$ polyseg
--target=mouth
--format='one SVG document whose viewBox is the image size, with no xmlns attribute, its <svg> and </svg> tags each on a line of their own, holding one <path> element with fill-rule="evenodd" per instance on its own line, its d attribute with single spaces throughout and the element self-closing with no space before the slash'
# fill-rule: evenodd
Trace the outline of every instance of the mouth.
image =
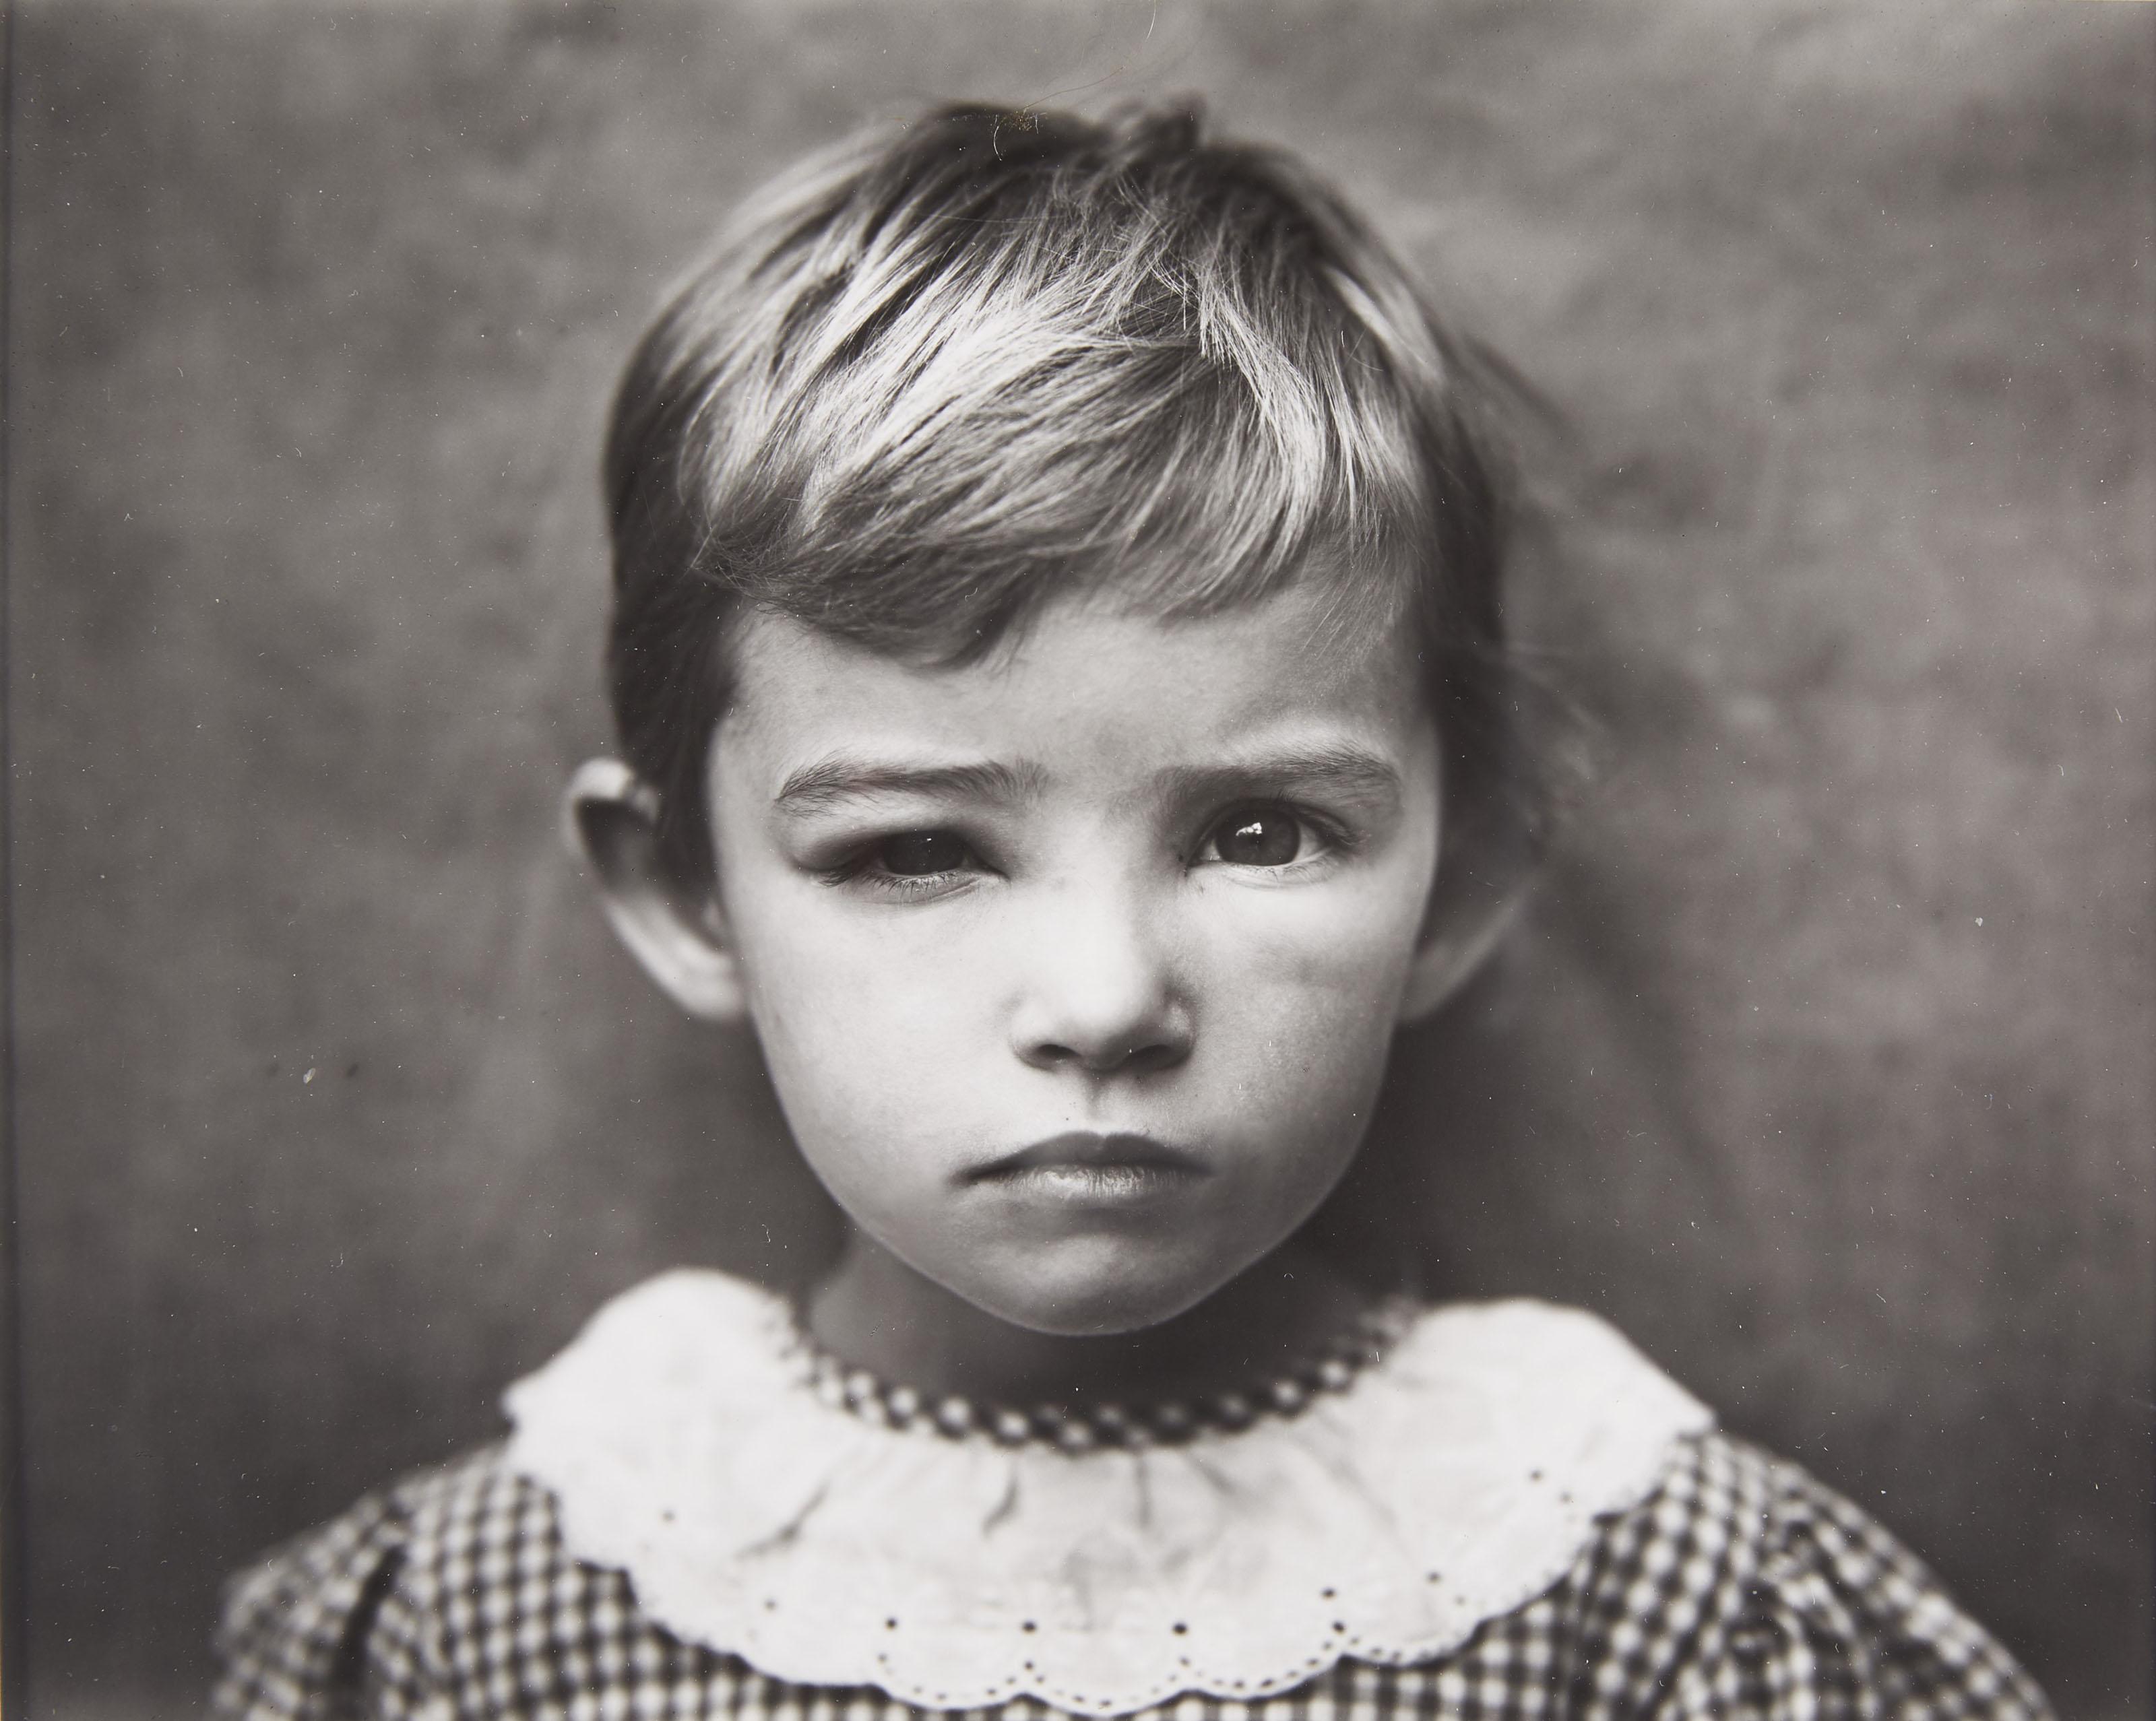
<svg viewBox="0 0 2156 1721">
<path fill-rule="evenodd" d="M 1073 1133 L 1050 1138 L 965 1173 L 967 1184 L 998 1186 L 1075 1199 L 1108 1201 L 1142 1198 L 1210 1176 L 1210 1168 L 1194 1155 L 1140 1135 Z"/>
</svg>

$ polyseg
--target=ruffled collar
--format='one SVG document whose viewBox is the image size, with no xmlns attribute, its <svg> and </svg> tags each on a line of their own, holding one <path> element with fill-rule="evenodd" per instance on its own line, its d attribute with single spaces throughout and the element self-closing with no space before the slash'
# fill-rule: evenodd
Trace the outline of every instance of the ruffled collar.
<svg viewBox="0 0 2156 1721">
<path fill-rule="evenodd" d="M 680 1638 L 737 1656 L 773 1678 L 824 1688 L 870 1685 L 930 1709 L 975 1708 L 1025 1695 L 1083 1715 L 1121 1714 L 1186 1692 L 1245 1699 L 1299 1685 L 1344 1657 L 1398 1666 L 1435 1658 L 1558 1580 L 1586 1547 L 1597 1518 L 1634 1506 L 1654 1488 L 1676 1439 L 1711 1426 L 1710 1414 L 1595 1316 L 1523 1300 L 1424 1310 L 1349 1390 L 1314 1400 L 1301 1413 L 1166 1447 L 1069 1452 L 875 1426 L 820 1401 L 806 1383 L 788 1304 L 772 1293 L 714 1272 L 663 1274 L 611 1301 L 565 1351 L 509 1391 L 510 1464 L 554 1493 L 570 1554 L 629 1575 L 644 1611 Z"/>
</svg>

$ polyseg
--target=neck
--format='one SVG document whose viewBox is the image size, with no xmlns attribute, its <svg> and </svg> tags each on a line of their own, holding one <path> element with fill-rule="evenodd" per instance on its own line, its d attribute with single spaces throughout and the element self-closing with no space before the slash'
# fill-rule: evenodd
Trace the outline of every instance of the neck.
<svg viewBox="0 0 2156 1721">
<path fill-rule="evenodd" d="M 1122 1334 L 1075 1337 L 1038 1332 L 999 1319 L 916 1273 L 865 1235 L 854 1231 L 837 1268 L 809 1298 L 807 1324 L 818 1341 L 840 1360 L 932 1396 L 954 1394 L 983 1403 L 1133 1401 L 1232 1390 L 1306 1357 L 1350 1324 L 1368 1299 L 1322 1259 L 1293 1242 L 1275 1252 L 1196 1307 L 1155 1326 Z"/>
</svg>

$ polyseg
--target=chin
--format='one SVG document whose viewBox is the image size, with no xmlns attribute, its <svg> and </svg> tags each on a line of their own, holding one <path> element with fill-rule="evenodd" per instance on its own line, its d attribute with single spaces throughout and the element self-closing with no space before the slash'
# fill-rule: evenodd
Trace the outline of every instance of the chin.
<svg viewBox="0 0 2156 1721">
<path fill-rule="evenodd" d="M 1037 1260 L 1026 1263 L 1023 1278 L 952 1286 L 968 1301 L 997 1318 L 1028 1330 L 1059 1337 L 1109 1337 L 1137 1332 L 1170 1321 L 1202 1303 L 1235 1276 L 1236 1268 L 1214 1270 L 1199 1263 L 1060 1262 Z"/>
</svg>

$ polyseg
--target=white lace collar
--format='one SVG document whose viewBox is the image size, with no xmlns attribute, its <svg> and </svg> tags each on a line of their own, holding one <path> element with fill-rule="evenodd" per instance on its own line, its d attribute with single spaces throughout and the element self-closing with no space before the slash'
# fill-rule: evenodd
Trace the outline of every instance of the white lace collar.
<svg viewBox="0 0 2156 1721">
<path fill-rule="evenodd" d="M 779 1680 L 827 1687 L 870 1685 L 932 1709 L 988 1706 L 1024 1694 L 1085 1715 L 1119 1714 L 1187 1691 L 1241 1699 L 1292 1688 L 1346 1657 L 1396 1666 L 1437 1657 L 1562 1577 L 1590 1539 L 1594 1519 L 1635 1504 L 1653 1488 L 1676 1438 L 1710 1426 L 1710 1414 L 1596 1317 L 1526 1300 L 1441 1307 L 1417 1317 L 1382 1362 L 1298 1415 L 1169 1447 L 1070 1454 L 879 1427 L 819 1401 L 803 1383 L 788 1307 L 773 1294 L 716 1273 L 683 1271 L 652 1279 L 609 1303 L 567 1350 L 509 1391 L 511 1464 L 556 1495 L 570 1553 L 629 1575 L 644 1612 L 679 1637 L 737 1656 Z"/>
</svg>

